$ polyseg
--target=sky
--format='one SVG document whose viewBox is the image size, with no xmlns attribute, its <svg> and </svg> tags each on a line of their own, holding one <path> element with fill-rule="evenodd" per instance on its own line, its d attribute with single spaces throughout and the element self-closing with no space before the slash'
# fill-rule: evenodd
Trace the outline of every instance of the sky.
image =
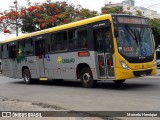
<svg viewBox="0 0 160 120">
<path fill-rule="evenodd" d="M 80 3 L 78 4 L 80 4 L 84 7 L 88 8 L 92 10 L 95 10 L 99 12 L 101 11 L 101 7 L 104 6 L 105 1 L 118 2 L 124 1 L 122 0 L 58 0 L 61 1 L 66 1 L 76 4 Z M 135 0 L 136 7 L 137 6 L 148 7 L 148 8 L 158 11 L 160 14 L 160 7 L 159 9 L 160 4 L 159 0 Z M 16 0 L 7 0 L 7 2 L 1 2 L 0 6 L 0 10 L 2 10 L 9 9 L 11 5 L 12 7 L 13 3 Z M 18 4 L 25 5 L 26 1 L 27 0 L 17 0 L 18 2 Z M 46 0 L 29 0 L 32 2 L 44 2 L 48 0 Z M 51 0 L 54 1 L 58 1 L 56 0 Z"/>
<path fill-rule="evenodd" d="M 74 4 L 79 4 L 83 6 L 81 7 L 89 8 L 87 9 L 94 10 L 100 12 L 101 12 L 101 7 L 103 7 L 105 3 L 105 1 L 110 1 L 116 3 L 124 1 L 122 0 L 57 0 L 60 1 L 66 1 L 70 2 Z M 135 0 L 135 5 L 137 6 L 146 7 L 147 9 L 147 6 L 149 10 L 150 9 L 157 11 L 159 14 L 160 12 L 160 1 L 158 0 Z M 3 10 L 7 10 L 11 8 L 10 6 L 11 6 L 15 5 L 12 3 L 16 0 L 7 0 L 7 2 L 1 2 L 0 7 L 0 12 L 5 11 Z M 0 40 L 3 39 L 5 39 L 9 37 L 16 36 L 14 35 L 5 35 L 2 33 L 1 32 L 0 37 L 1 35 Z M 26 0 L 17 0 L 19 5 L 26 5 L 27 1 L 26 3 Z M 48 0 L 29 0 L 34 3 L 35 2 L 45 2 Z M 58 1 L 56 0 L 51 0 L 54 1 Z"/>
</svg>

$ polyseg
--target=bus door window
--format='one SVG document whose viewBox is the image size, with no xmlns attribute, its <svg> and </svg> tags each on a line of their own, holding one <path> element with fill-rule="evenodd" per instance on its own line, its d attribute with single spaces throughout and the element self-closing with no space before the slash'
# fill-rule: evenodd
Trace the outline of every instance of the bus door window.
<svg viewBox="0 0 160 120">
<path fill-rule="evenodd" d="M 98 55 L 99 68 L 99 72 L 100 76 L 105 76 L 105 68 L 104 55 Z"/>
<path fill-rule="evenodd" d="M 105 45 L 106 43 L 105 51 L 108 53 L 113 53 L 113 49 L 114 50 L 112 37 L 111 30 L 110 29 L 106 31 L 105 34 Z"/>
<path fill-rule="evenodd" d="M 112 57 L 114 50 L 113 42 L 112 38 L 111 29 L 107 29 L 105 32 L 105 52 L 109 54 L 106 55 L 107 63 L 107 70 L 108 76 L 114 76 L 114 72 L 113 61 L 113 55 Z"/>
<path fill-rule="evenodd" d="M 113 76 L 114 72 L 113 61 L 113 53 L 114 49 L 111 30 L 110 28 L 98 28 L 100 29 L 95 29 L 93 33 L 94 35 L 95 46 L 95 50 L 97 50 L 98 54 L 99 70 L 99 75 L 102 77 L 107 76 L 105 75 Z"/>
<path fill-rule="evenodd" d="M 113 58 L 112 54 L 107 54 L 107 64 L 108 76 L 114 76 L 114 71 L 113 62 Z"/>
<path fill-rule="evenodd" d="M 41 60 L 45 54 L 45 45 L 43 40 L 39 41 L 37 41 L 35 45 L 36 51 L 36 56 L 40 56 L 39 57 Z"/>
<path fill-rule="evenodd" d="M 113 53 L 114 50 L 112 37 L 111 30 L 112 29 L 105 28 L 102 28 L 94 30 L 94 35 L 95 45 L 95 49 L 100 53 L 104 53 L 102 52 L 109 53 Z"/>
<path fill-rule="evenodd" d="M 96 47 L 95 45 L 97 51 L 99 52 L 103 52 L 104 51 L 103 47 L 104 49 L 104 45 L 103 42 L 104 44 L 103 37 L 103 30 L 102 29 L 98 29 L 94 31 L 95 38 L 94 36 L 94 38 L 96 43 Z"/>
</svg>

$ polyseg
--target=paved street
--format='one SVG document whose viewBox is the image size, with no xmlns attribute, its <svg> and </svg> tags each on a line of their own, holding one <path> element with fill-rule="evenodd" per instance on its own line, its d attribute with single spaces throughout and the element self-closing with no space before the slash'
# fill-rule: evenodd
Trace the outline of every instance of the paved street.
<svg viewBox="0 0 160 120">
<path fill-rule="evenodd" d="M 25 85 L 21 79 L 13 79 L 2 76 L 0 76 L 0 97 L 2 102 L 10 101 L 26 103 L 24 107 L 19 107 L 19 109 L 9 106 L 7 107 L 1 102 L 0 107 L 0 111 L 7 110 L 28 110 L 32 109 L 33 105 L 37 105 L 34 110 L 45 108 L 44 110 L 62 110 L 97 111 L 152 111 L 160 111 L 160 107 L 159 103 L 160 97 L 160 84 L 159 73 L 157 76 L 141 78 L 127 80 L 124 85 L 115 85 L 112 81 L 104 82 L 99 82 L 97 88 L 89 89 L 81 87 L 80 82 L 75 81 L 47 82 L 42 82 L 35 84 L 29 85 Z M 21 105 L 20 103 L 15 106 Z M 27 107 L 28 105 L 29 103 L 29 107 Z"/>
</svg>

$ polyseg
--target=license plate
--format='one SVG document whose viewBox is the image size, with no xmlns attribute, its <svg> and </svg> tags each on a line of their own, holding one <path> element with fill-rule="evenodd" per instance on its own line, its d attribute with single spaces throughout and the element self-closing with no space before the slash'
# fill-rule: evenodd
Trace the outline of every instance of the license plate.
<svg viewBox="0 0 160 120">
<path fill-rule="evenodd" d="M 146 74 L 141 74 L 141 78 L 142 77 L 146 76 Z"/>
</svg>

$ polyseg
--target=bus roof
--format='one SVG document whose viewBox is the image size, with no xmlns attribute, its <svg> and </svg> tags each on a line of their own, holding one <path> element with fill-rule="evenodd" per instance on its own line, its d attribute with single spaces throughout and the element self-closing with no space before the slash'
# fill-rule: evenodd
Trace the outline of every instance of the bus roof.
<svg viewBox="0 0 160 120">
<path fill-rule="evenodd" d="M 21 35 L 21 36 L 11 38 L 3 40 L 1 43 L 5 43 L 18 40 L 23 39 L 27 38 L 26 39 L 31 37 L 40 35 L 48 33 L 57 31 L 61 30 L 65 30 L 66 29 L 75 27 L 91 23 L 96 22 L 103 20 L 108 19 L 111 21 L 112 21 L 111 14 L 104 14 L 106 15 L 102 15 L 90 18 L 83 20 L 82 20 L 75 22 L 70 23 L 58 26 L 46 29 L 31 33 Z"/>
<path fill-rule="evenodd" d="M 31 37 L 40 35 L 48 33 L 57 31 L 61 30 L 65 30 L 65 29 L 77 27 L 79 26 L 88 24 L 104 20 L 109 19 L 111 21 L 112 21 L 112 17 L 111 16 L 112 14 L 104 14 L 105 15 L 101 15 L 94 17 L 83 20 L 78 21 L 62 25 L 46 29 L 31 33 L 21 35 L 21 36 L 11 38 L 3 40 L 1 43 L 5 43 L 14 41 L 23 39 L 27 38 L 26 39 Z M 124 14 L 114 14 L 112 15 L 126 15 Z"/>
</svg>

